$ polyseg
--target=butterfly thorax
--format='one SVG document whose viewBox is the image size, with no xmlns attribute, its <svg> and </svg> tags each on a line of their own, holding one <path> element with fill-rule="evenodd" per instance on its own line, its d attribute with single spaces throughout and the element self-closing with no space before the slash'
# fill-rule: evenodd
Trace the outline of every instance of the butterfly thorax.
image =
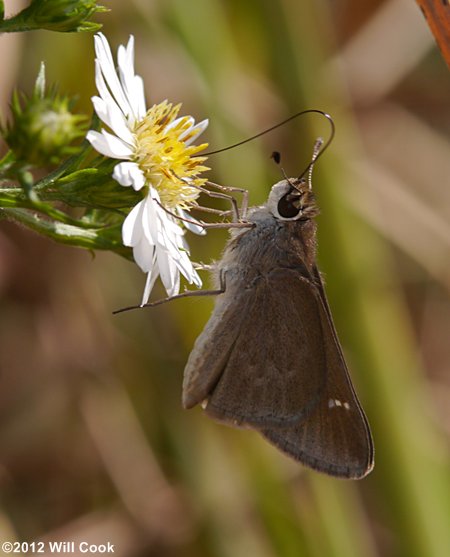
<svg viewBox="0 0 450 557">
<path fill-rule="evenodd" d="M 256 277 L 268 275 L 273 270 L 283 268 L 297 269 L 300 273 L 309 278 L 313 276 L 316 254 L 316 224 L 311 218 L 288 221 L 281 220 L 272 214 L 267 206 L 261 206 L 250 210 L 247 220 L 255 225 L 252 229 L 233 231 L 232 236 L 226 247 L 221 261 L 218 267 L 219 274 L 226 273 L 227 283 L 234 276 L 247 284 L 251 283 Z"/>
</svg>

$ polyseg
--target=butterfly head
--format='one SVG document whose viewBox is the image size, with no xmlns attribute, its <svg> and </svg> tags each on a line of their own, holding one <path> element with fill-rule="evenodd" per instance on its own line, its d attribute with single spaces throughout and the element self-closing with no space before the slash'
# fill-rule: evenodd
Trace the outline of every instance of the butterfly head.
<svg viewBox="0 0 450 557">
<path fill-rule="evenodd" d="M 304 179 L 292 178 L 280 181 L 272 187 L 267 204 L 268 209 L 276 219 L 284 221 L 303 221 L 308 220 L 320 213 L 315 200 L 315 196 L 308 184 Z"/>
</svg>

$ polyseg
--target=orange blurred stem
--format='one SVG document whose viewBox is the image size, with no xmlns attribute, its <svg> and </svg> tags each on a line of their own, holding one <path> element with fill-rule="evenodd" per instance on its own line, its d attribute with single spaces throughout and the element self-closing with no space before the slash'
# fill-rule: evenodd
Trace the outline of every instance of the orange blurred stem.
<svg viewBox="0 0 450 557">
<path fill-rule="evenodd" d="M 450 68 L 450 0 L 416 0 L 435 38 L 437 44 L 449 68 Z"/>
</svg>

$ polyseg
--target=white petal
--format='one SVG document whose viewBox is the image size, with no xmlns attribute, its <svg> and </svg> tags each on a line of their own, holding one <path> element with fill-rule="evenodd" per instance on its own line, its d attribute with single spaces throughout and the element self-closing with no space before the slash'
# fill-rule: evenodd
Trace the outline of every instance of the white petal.
<svg viewBox="0 0 450 557">
<path fill-rule="evenodd" d="M 159 197 L 151 186 L 150 192 L 145 199 L 135 206 L 125 220 L 122 231 L 124 245 L 132 246 L 134 258 L 139 267 L 148 274 L 142 303 L 146 303 L 158 274 L 169 296 L 179 293 L 181 272 L 189 282 L 199 287 L 203 284 L 189 258 L 188 246 L 185 241 L 183 229 L 176 223 L 176 219 L 167 214 L 156 202 L 152 195 Z M 125 175 L 123 165 L 128 163 L 121 163 L 121 169 Z"/>
<path fill-rule="evenodd" d="M 134 119 L 137 120 L 141 118 L 141 102 L 142 88 L 139 77 L 134 74 L 134 37 L 131 35 L 127 47 L 119 46 L 118 51 L 118 73 L 123 91 L 133 112 Z M 138 80 L 134 79 L 138 77 Z"/>
<path fill-rule="evenodd" d="M 97 33 L 94 38 L 95 40 L 95 49 L 97 58 L 100 64 L 101 70 L 107 85 L 114 99 L 124 114 L 124 115 L 128 116 L 132 114 L 132 110 L 125 95 L 116 72 L 115 66 L 110 48 L 108 42 L 102 33 Z"/>
<path fill-rule="evenodd" d="M 133 89 L 134 67 L 134 39 L 131 35 L 127 47 L 120 45 L 117 52 L 118 69 L 117 70 L 122 89 L 127 98 L 128 103 L 135 113 L 132 101 L 133 96 L 132 93 Z"/>
<path fill-rule="evenodd" d="M 143 79 L 138 75 L 134 75 L 134 90 L 136 98 L 135 100 L 136 104 L 136 108 L 138 121 L 142 120 L 146 114 L 147 111 L 146 106 L 144 90 L 144 84 Z"/>
<path fill-rule="evenodd" d="M 185 227 L 190 231 L 196 234 L 201 235 L 206 235 L 206 229 L 195 219 L 187 212 L 178 207 L 178 213 L 182 219 L 187 219 L 194 222 L 188 222 L 185 220 L 182 221 Z"/>
<path fill-rule="evenodd" d="M 145 222 L 144 214 L 145 216 L 146 198 L 134 207 L 124 221 L 122 229 L 122 237 L 124 245 L 133 247 L 133 255 L 135 260 L 138 265 L 144 272 L 148 272 L 152 269 L 155 247 L 148 239 L 144 233 L 144 229 L 143 225 Z"/>
<path fill-rule="evenodd" d="M 189 258 L 189 247 L 187 250 L 185 249 L 186 243 L 182 236 L 176 236 L 172 238 L 173 243 L 171 246 L 170 254 L 172 258 L 176 263 L 183 274 L 188 278 L 191 274 L 193 267 L 191 262 Z"/>
<path fill-rule="evenodd" d="M 185 251 L 189 256 L 190 254 L 190 249 L 188 244 L 184 236 L 178 238 L 180 249 L 181 250 Z"/>
<path fill-rule="evenodd" d="M 189 127 L 186 133 L 192 128 L 195 122 L 195 120 L 190 116 L 182 116 L 184 117 L 179 117 L 174 120 L 165 127 L 164 131 L 166 132 L 175 127 L 181 121 L 187 119 L 189 123 Z"/>
<path fill-rule="evenodd" d="M 149 194 L 152 198 L 153 199 L 158 201 L 159 203 L 160 201 L 160 197 L 158 191 L 151 185 L 150 184 Z"/>
<path fill-rule="evenodd" d="M 184 233 L 182 229 L 175 223 L 171 217 L 167 218 L 169 216 L 161 208 L 157 215 L 157 240 L 160 245 L 164 246 L 166 250 L 170 253 L 171 257 L 178 260 L 180 256 L 180 244 L 179 239 Z"/>
<path fill-rule="evenodd" d="M 112 131 L 132 148 L 134 147 L 134 136 L 128 127 L 128 123 L 122 112 L 120 110 L 115 103 L 108 103 L 100 97 L 96 96 L 91 98 L 95 111 L 104 124 L 110 127 Z"/>
<path fill-rule="evenodd" d="M 102 73 L 101 64 L 97 58 L 95 61 L 95 81 L 98 92 L 100 96 L 106 103 L 115 105 L 119 111 L 123 112 L 111 94 L 107 86 Z"/>
<path fill-rule="evenodd" d="M 158 245 L 157 244 L 156 249 L 157 258 L 161 279 L 169 297 L 178 294 L 180 282 L 178 269 L 165 250 Z"/>
<path fill-rule="evenodd" d="M 150 187 L 150 191 L 147 197 L 146 207 L 147 213 L 147 222 L 144 226 L 146 233 L 155 240 L 155 241 L 167 246 L 168 250 L 172 244 L 177 252 L 176 235 L 182 235 L 183 231 L 169 214 L 158 203 L 160 198 L 156 190 L 152 187 Z M 151 230 L 147 230 L 147 226 L 151 226 Z"/>
<path fill-rule="evenodd" d="M 155 282 L 159 275 L 159 269 L 156 257 L 156 249 L 155 252 L 152 268 L 147 275 L 147 277 L 141 304 L 146 304 L 148 301 Z"/>
<path fill-rule="evenodd" d="M 137 204 L 126 217 L 122 226 L 122 240 L 124 245 L 132 247 L 139 243 L 144 235 L 142 223 L 142 215 L 144 210 L 145 200 L 143 200 Z"/>
<path fill-rule="evenodd" d="M 185 132 L 179 136 L 180 141 L 181 140 L 189 134 L 187 133 L 193 133 L 192 137 L 189 137 L 189 138 L 185 143 L 186 146 L 190 145 L 193 142 L 202 134 L 207 127 L 209 123 L 209 119 L 206 119 L 191 128 L 191 130 Z"/>
<path fill-rule="evenodd" d="M 169 296 L 173 296 L 178 294 L 180 290 L 180 274 L 176 268 L 177 267 L 173 266 L 173 272 L 175 273 L 174 278 L 174 283 L 172 287 L 172 294 L 169 294 Z"/>
<path fill-rule="evenodd" d="M 199 287 L 203 284 L 198 274 L 194 268 L 189 258 L 188 252 L 184 249 L 180 249 L 178 253 L 178 257 L 174 261 L 182 274 L 187 279 L 189 283 L 194 284 Z"/>
<path fill-rule="evenodd" d="M 120 45 L 118 48 L 117 62 L 118 61 L 119 70 L 126 81 L 128 79 L 132 79 L 134 75 L 134 36 L 130 35 L 128 42 L 126 46 Z"/>
<path fill-rule="evenodd" d="M 145 236 L 149 242 L 155 245 L 158 243 L 158 220 L 156 210 L 155 203 L 150 194 L 145 199 L 143 215 L 142 216 L 142 221 L 143 231 Z"/>
<path fill-rule="evenodd" d="M 142 237 L 139 243 L 133 247 L 133 256 L 136 262 L 143 272 L 148 272 L 152 269 L 153 263 L 153 259 L 155 250 L 155 246 L 154 246 L 147 242 L 146 238 Z"/>
<path fill-rule="evenodd" d="M 143 173 L 137 164 L 133 162 L 123 162 L 118 164 L 114 167 L 113 174 L 113 178 L 120 184 L 124 186 L 132 186 L 134 190 L 139 191 L 145 184 L 145 177 Z"/>
<path fill-rule="evenodd" d="M 201 288 L 203 284 L 201 279 L 196 270 L 194 268 L 193 270 L 192 281 L 194 285 L 198 288 Z"/>
<path fill-rule="evenodd" d="M 202 281 L 200 277 L 197 272 L 192 265 L 191 261 L 191 267 L 189 275 L 184 275 L 190 284 L 194 284 L 199 289 L 202 285 Z"/>
<path fill-rule="evenodd" d="M 158 217 L 161 223 L 162 228 L 170 235 L 175 237 L 177 236 L 181 236 L 185 233 L 179 224 L 177 220 L 162 207 L 163 206 L 156 205 L 158 209 Z"/>
<path fill-rule="evenodd" d="M 150 195 L 146 196 L 142 220 L 142 225 L 145 236 L 150 243 L 154 244 L 158 244 L 169 252 L 174 257 L 178 257 L 177 234 L 184 232 L 174 223 L 167 219 L 167 214 L 156 202 Z"/>
<path fill-rule="evenodd" d="M 199 278 L 191 262 L 187 253 L 183 250 L 178 252 L 179 256 L 175 261 L 180 271 L 185 277 L 189 283 L 195 282 L 195 274 Z"/>
<path fill-rule="evenodd" d="M 147 223 L 143 224 L 146 231 L 146 226 L 152 227 L 152 237 L 155 238 L 155 227 L 156 229 L 156 243 L 167 251 L 168 255 L 178 264 L 182 272 L 188 272 L 190 263 L 189 259 L 184 251 L 180 251 L 180 245 L 182 245 L 182 238 L 184 233 L 180 226 L 177 225 L 173 218 L 169 215 L 160 207 L 153 202 L 151 209 L 151 216 Z"/>
<path fill-rule="evenodd" d="M 89 130 L 86 136 L 86 138 L 97 151 L 108 157 L 120 159 L 129 159 L 133 153 L 129 146 L 119 138 L 104 130 L 100 133 L 93 130 Z"/>
</svg>

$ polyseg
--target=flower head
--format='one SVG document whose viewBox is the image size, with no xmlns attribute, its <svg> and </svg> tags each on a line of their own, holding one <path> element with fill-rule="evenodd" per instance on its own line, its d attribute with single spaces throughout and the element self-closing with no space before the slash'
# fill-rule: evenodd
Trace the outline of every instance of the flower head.
<svg viewBox="0 0 450 557">
<path fill-rule="evenodd" d="M 74 153 L 76 149 L 71 143 L 85 134 L 86 128 L 86 116 L 71 113 L 72 100 L 68 97 L 59 95 L 54 87 L 46 92 L 45 77 L 45 67 L 42 63 L 32 95 L 14 93 L 11 105 L 11 121 L 2 131 L 6 141 L 18 161 L 41 167 L 49 165 L 56 165 L 65 157 Z"/>
<path fill-rule="evenodd" d="M 111 132 L 104 129 L 99 132 L 92 130 L 88 132 L 87 138 L 95 149 L 106 156 L 121 160 L 114 168 L 113 178 L 123 186 L 130 186 L 144 194 L 144 198 L 130 212 L 123 223 L 122 234 L 124 244 L 132 247 L 135 261 L 148 276 L 142 304 L 146 302 L 156 279 L 159 275 L 170 297 L 179 292 L 180 271 L 189 282 L 201 287 L 201 281 L 188 256 L 189 252 L 184 237 L 184 226 L 197 233 L 204 233 L 204 229 L 196 223 L 179 220 L 172 215 L 177 214 L 184 220 L 187 216 L 186 211 L 193 207 L 200 192 L 199 187 L 207 181 L 198 174 L 208 169 L 203 165 L 205 157 L 195 155 L 208 144 L 192 145 L 208 124 L 207 119 L 197 124 L 191 116 L 178 117 L 180 105 L 173 105 L 166 101 L 146 109 L 142 78 L 134 73 L 134 40 L 131 36 L 127 46 L 119 46 L 117 57 L 118 67 L 117 72 L 109 45 L 103 34 L 96 34 L 95 39 L 96 61 L 96 83 L 99 94 L 92 99 L 96 113 Z"/>
</svg>

